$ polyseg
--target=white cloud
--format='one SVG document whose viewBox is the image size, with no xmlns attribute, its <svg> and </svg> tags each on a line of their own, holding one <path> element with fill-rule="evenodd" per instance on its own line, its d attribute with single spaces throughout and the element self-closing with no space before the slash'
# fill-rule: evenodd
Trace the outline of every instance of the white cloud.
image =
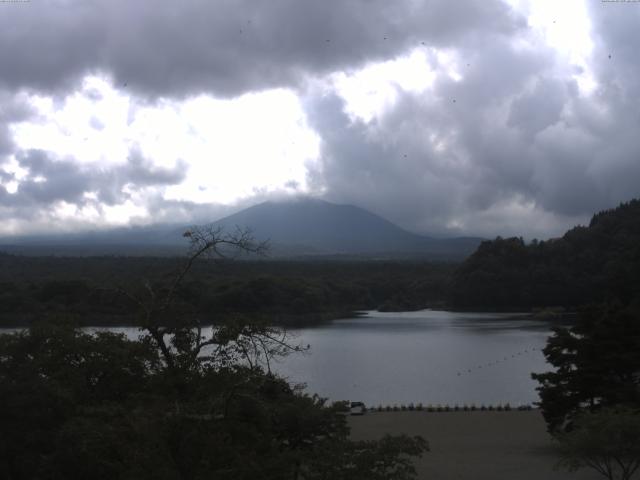
<svg viewBox="0 0 640 480">
<path fill-rule="evenodd" d="M 359 70 L 351 72 L 338 72 L 330 76 L 331 87 L 345 100 L 345 110 L 350 116 L 369 122 L 373 119 L 382 115 L 395 104 L 398 96 L 398 91 L 423 92 L 433 85 L 435 75 L 429 60 L 429 54 L 434 55 L 434 50 L 426 47 L 413 50 L 407 54 L 395 59 L 384 62 L 370 64 Z"/>
<path fill-rule="evenodd" d="M 305 191 L 305 164 L 317 157 L 318 137 L 307 126 L 304 112 L 296 95 L 291 91 L 279 89 L 244 95 L 234 100 L 221 100 L 203 95 L 181 101 L 162 100 L 152 104 L 137 103 L 136 98 L 124 94 L 101 78 L 87 77 L 83 91 L 59 99 L 34 95 L 30 100 L 38 117 L 15 124 L 12 129 L 18 149 L 41 149 L 62 157 L 73 157 L 79 163 L 93 165 L 98 168 L 125 163 L 129 150 L 135 147 L 156 166 L 171 167 L 181 158 L 190 166 L 185 181 L 166 190 L 167 198 L 176 200 L 230 202 L 247 195 L 258 188 L 280 189 L 288 182 L 297 182 L 300 190 Z M 99 119 L 103 129 L 93 129 L 92 119 Z"/>
<path fill-rule="evenodd" d="M 178 200 L 211 201 L 230 203 L 250 194 L 257 189 L 275 190 L 283 188 L 289 181 L 297 182 L 301 191 L 306 190 L 306 164 L 317 157 L 319 140 L 316 134 L 307 126 L 305 114 L 297 97 L 293 92 L 285 90 L 273 90 L 243 96 L 233 100 L 219 100 L 209 97 L 196 97 L 176 107 L 176 113 L 181 121 L 188 123 L 189 134 L 182 137 L 189 140 L 185 146 L 189 153 L 190 174 L 184 183 L 170 188 L 167 193 L 167 198 Z"/>
<path fill-rule="evenodd" d="M 591 66 L 594 43 L 592 39 L 592 26 L 587 6 L 586 0 L 506 0 L 514 7 L 526 15 L 530 29 L 530 38 L 524 41 L 529 45 L 542 43 L 552 48 L 568 71 L 568 76 L 576 80 L 583 94 L 588 95 L 592 93 L 597 86 L 595 76 Z"/>
</svg>

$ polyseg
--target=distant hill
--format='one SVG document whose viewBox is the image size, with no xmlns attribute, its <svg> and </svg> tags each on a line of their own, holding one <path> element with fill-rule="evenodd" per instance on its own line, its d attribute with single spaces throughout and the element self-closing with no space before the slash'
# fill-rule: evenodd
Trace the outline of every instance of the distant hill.
<svg viewBox="0 0 640 480">
<path fill-rule="evenodd" d="M 303 198 L 280 202 L 264 202 L 212 223 L 230 232 L 238 228 L 250 228 L 256 241 L 269 240 L 271 257 L 295 257 L 356 256 L 391 258 L 419 258 L 450 260 L 460 260 L 472 253 L 480 242 L 480 238 L 461 238 L 437 239 L 411 233 L 368 211 L 351 205 L 339 205 L 315 199 Z M 182 235 L 187 227 L 175 225 L 154 225 L 142 227 L 118 228 L 113 230 L 61 235 L 35 236 L 0 240 L 0 249 L 12 253 L 42 255 L 96 255 L 109 254 L 140 255 L 172 255 L 184 253 L 188 245 Z"/>
<path fill-rule="evenodd" d="M 595 214 L 587 227 L 579 226 L 570 230 L 561 238 L 527 244 L 520 238 L 508 238 L 482 242 L 476 251 L 455 272 L 452 284 L 453 305 L 460 307 L 506 307 L 562 306 L 571 307 L 611 299 L 626 303 L 640 300 L 640 200 L 635 199 L 616 208 Z"/>
<path fill-rule="evenodd" d="M 272 247 L 272 253 L 276 255 L 349 255 L 418 256 L 447 259 L 463 259 L 479 245 L 481 238 L 461 238 L 439 239 L 422 236 L 404 230 L 379 216 L 356 206 L 335 204 L 320 200 L 304 198 L 283 202 L 266 202 L 246 209 L 218 221 L 214 225 L 230 230 L 236 227 L 249 227 L 256 239 L 268 239 Z"/>
<path fill-rule="evenodd" d="M 172 256 L 184 253 L 188 246 L 184 238 L 176 233 L 177 225 L 158 224 L 146 226 L 120 227 L 106 230 L 61 234 L 47 234 L 0 238 L 0 250 L 8 253 L 21 255 L 44 256 L 52 255 L 61 256 L 88 256 L 111 255 L 142 256 Z"/>
</svg>

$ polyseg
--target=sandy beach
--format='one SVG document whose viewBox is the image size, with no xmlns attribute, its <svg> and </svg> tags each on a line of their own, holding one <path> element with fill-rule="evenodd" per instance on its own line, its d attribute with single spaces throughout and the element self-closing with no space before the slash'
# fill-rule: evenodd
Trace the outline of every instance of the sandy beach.
<svg viewBox="0 0 640 480">
<path fill-rule="evenodd" d="M 572 473 L 553 469 L 557 459 L 553 450 L 553 441 L 546 431 L 544 421 L 539 411 L 485 412 L 374 412 L 361 416 L 349 416 L 353 439 L 373 439 L 381 437 L 386 433 L 395 434 L 421 435 L 429 442 L 431 451 L 418 460 L 416 465 L 420 479 L 439 480 L 488 480 L 511 479 L 534 480 L 594 480 L 603 477 L 588 468 Z"/>
</svg>

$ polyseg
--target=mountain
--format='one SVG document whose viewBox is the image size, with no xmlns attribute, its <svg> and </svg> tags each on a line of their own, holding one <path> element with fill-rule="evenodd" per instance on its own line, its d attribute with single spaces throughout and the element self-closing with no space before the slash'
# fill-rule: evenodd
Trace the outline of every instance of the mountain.
<svg viewBox="0 0 640 480">
<path fill-rule="evenodd" d="M 275 257 L 326 256 L 359 256 L 389 258 L 423 258 L 449 260 L 463 259 L 474 251 L 482 239 L 476 238 L 460 238 L 440 239 L 422 236 L 409 232 L 366 210 L 350 205 L 339 205 L 316 199 L 300 198 L 294 200 L 261 203 L 212 223 L 213 227 L 221 227 L 229 233 L 237 228 L 249 228 L 257 241 L 269 240 L 270 255 Z M 111 254 L 134 255 L 172 255 L 184 253 L 187 247 L 183 234 L 188 227 L 175 225 L 152 225 L 80 233 L 25 237 L 0 240 L 0 249 L 9 253 L 47 255 L 96 255 Z"/>
<path fill-rule="evenodd" d="M 589 303 L 613 300 L 626 304 L 635 301 L 640 304 L 640 199 L 620 204 L 617 208 L 600 212 L 593 216 L 588 226 L 578 226 L 566 232 L 562 237 L 545 241 L 535 241 L 527 244 L 520 238 L 497 239 L 484 242 L 455 272 L 452 283 L 453 302 L 456 307 L 519 308 L 554 306 L 575 307 Z"/>
<path fill-rule="evenodd" d="M 424 256 L 446 259 L 458 259 L 466 257 L 477 247 L 481 239 L 475 238 L 461 238 L 439 239 L 417 235 L 401 228 L 377 215 L 358 207 L 350 205 L 339 205 L 316 199 L 304 198 L 281 202 L 267 202 L 248 208 L 214 223 L 228 231 L 238 227 L 249 227 L 257 240 L 269 239 L 274 254 L 321 255 L 355 255 Z"/>
</svg>

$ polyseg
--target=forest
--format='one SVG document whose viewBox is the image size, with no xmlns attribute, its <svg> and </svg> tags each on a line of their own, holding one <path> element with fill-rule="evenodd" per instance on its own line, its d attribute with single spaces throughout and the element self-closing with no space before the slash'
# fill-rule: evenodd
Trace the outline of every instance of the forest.
<svg viewBox="0 0 640 480">
<path fill-rule="evenodd" d="M 444 305 L 447 297 L 447 282 L 455 264 L 402 261 L 286 261 L 265 259 L 261 260 L 219 260 L 205 259 L 195 264 L 190 275 L 177 291 L 177 299 L 192 312 L 201 316 L 204 322 L 215 322 L 215 315 L 239 314 L 268 317 L 269 321 L 280 324 L 302 324 L 337 318 L 359 310 L 376 309 L 407 310 Z M 16 326 L 29 324 L 43 315 L 63 314 L 74 316 L 81 325 L 134 325 L 131 302 L 123 292 L 139 289 L 146 281 L 160 286 L 178 270 L 184 260 L 180 258 L 154 257 L 32 257 L 1 254 L 0 259 L 0 326 Z"/>
<path fill-rule="evenodd" d="M 560 238 L 526 243 L 522 238 L 498 238 L 492 241 L 485 241 L 453 274 L 450 286 L 451 304 L 456 307 L 512 308 L 518 310 L 537 307 L 562 306 L 570 310 L 587 304 L 613 300 L 628 304 L 640 298 L 640 200 L 635 199 L 614 209 L 600 212 L 593 216 L 588 226 L 578 226 L 568 231 Z"/>
</svg>

